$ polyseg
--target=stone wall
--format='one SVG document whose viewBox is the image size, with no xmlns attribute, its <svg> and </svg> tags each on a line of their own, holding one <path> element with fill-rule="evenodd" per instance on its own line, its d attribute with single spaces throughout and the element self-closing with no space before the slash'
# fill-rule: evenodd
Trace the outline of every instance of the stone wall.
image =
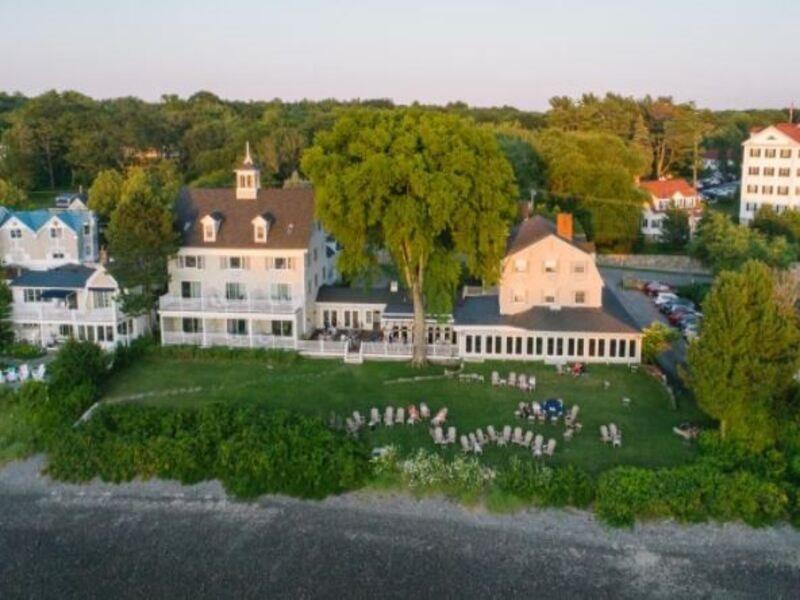
<svg viewBox="0 0 800 600">
<path fill-rule="evenodd" d="M 700 275 L 711 275 L 710 271 L 699 261 L 686 255 L 655 255 L 633 254 L 597 254 L 596 261 L 598 266 L 626 268 Z"/>
</svg>

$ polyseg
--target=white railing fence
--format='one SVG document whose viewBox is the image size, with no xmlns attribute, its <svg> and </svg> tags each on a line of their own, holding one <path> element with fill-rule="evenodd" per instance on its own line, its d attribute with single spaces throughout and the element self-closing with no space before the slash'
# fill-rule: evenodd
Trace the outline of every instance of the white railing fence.
<svg viewBox="0 0 800 600">
<path fill-rule="evenodd" d="M 164 295 L 159 300 L 159 309 L 164 310 L 196 312 L 207 311 L 211 312 L 292 314 L 298 309 L 298 304 L 290 301 L 255 299 L 230 300 L 225 298 L 215 297 L 185 298 L 178 296 Z"/>
</svg>

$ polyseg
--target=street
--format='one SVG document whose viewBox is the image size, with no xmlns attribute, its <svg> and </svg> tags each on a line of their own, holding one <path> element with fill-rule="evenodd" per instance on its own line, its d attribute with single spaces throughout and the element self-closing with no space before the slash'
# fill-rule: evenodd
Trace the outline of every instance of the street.
<svg viewBox="0 0 800 600">
<path fill-rule="evenodd" d="M 506 517 L 462 509 L 442 500 L 419 501 L 403 497 L 353 494 L 316 503 L 270 496 L 253 503 L 231 502 L 215 482 L 186 487 L 167 482 L 77 486 L 57 484 L 37 475 L 40 460 L 11 464 L 0 472 L 0 598 L 304 598 L 433 597 L 442 598 L 559 596 L 563 597 L 622 598 L 693 596 L 716 597 L 793 598 L 800 587 L 800 533 L 788 527 L 752 530 L 742 526 L 647 524 L 632 530 L 613 530 L 597 523 L 590 514 L 576 511 L 532 511 Z"/>
</svg>

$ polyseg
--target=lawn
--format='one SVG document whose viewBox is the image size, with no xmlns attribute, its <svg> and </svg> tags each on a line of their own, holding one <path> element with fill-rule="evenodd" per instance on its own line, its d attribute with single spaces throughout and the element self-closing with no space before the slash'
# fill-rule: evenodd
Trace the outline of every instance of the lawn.
<svg viewBox="0 0 800 600">
<path fill-rule="evenodd" d="M 687 420 L 700 420 L 700 412 L 687 403 L 672 411 L 666 390 L 643 372 L 633 373 L 623 366 L 591 366 L 587 374 L 579 378 L 557 374 L 554 368 L 538 363 L 500 363 L 468 364 L 464 371 L 483 373 L 488 381 L 491 370 L 523 372 L 537 376 L 538 386 L 534 395 L 511 389 L 494 389 L 487 383 L 460 383 L 450 379 L 397 383 L 386 383 L 402 377 L 442 374 L 443 368 L 431 366 L 421 371 L 413 369 L 407 364 L 370 362 L 360 366 L 344 365 L 341 361 L 301 359 L 290 365 L 270 364 L 262 360 L 178 359 L 149 354 L 115 377 L 108 387 L 104 398 L 191 408 L 209 402 L 262 402 L 271 407 L 292 409 L 327 419 L 332 410 L 346 416 L 356 409 L 368 417 L 370 407 L 405 406 L 425 400 L 433 410 L 446 406 L 449 410 L 448 425 L 456 426 L 460 434 L 492 424 L 499 430 L 504 425 L 526 425 L 516 420 L 513 413 L 519 401 L 562 397 L 567 405 L 580 404 L 583 431 L 568 443 L 562 440 L 563 425 L 534 425 L 529 428 L 558 440 L 554 464 L 573 463 L 594 474 L 620 464 L 654 467 L 676 465 L 691 460 L 695 451 L 671 432 L 673 426 Z M 402 425 L 364 433 L 372 445 L 395 444 L 406 454 L 420 447 L 435 449 L 426 427 Z M 615 450 L 600 443 L 598 429 L 601 424 L 614 422 L 623 429 L 624 447 Z M 487 447 L 483 461 L 499 466 L 515 454 L 523 455 L 527 451 L 514 446 L 505 448 Z M 628 408 L 621 403 L 623 395 L 633 400 Z M 460 450 L 451 447 L 444 452 L 455 453 Z"/>
</svg>

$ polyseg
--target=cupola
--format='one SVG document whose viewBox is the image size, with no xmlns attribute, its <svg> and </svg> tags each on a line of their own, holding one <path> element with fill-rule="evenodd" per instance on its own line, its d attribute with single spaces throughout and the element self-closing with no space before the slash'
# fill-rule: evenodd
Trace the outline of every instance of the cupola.
<svg viewBox="0 0 800 600">
<path fill-rule="evenodd" d="M 260 171 L 253 161 L 250 150 L 249 142 L 246 142 L 245 153 L 244 159 L 240 167 L 235 170 L 236 180 L 236 200 L 256 200 L 260 188 Z"/>
</svg>

